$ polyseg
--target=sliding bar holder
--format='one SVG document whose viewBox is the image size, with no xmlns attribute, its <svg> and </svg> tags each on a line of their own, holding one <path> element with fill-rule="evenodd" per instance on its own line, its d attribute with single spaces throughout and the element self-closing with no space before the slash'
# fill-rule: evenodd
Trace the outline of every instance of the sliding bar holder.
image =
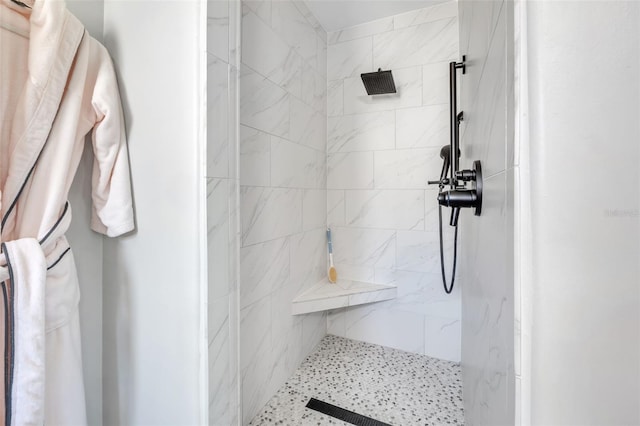
<svg viewBox="0 0 640 426">
<path fill-rule="evenodd" d="M 462 112 L 458 113 L 457 108 L 457 69 L 462 69 L 462 74 L 466 74 L 466 67 L 465 63 L 466 59 L 466 55 L 462 55 L 462 62 L 450 62 L 449 66 L 450 88 L 450 145 L 452 153 L 457 153 L 459 150 L 459 123 L 462 118 Z M 456 189 L 457 181 L 454 173 L 459 170 L 459 159 L 453 154 L 451 161 L 451 173 L 450 182 L 452 186 L 452 189 Z"/>
</svg>

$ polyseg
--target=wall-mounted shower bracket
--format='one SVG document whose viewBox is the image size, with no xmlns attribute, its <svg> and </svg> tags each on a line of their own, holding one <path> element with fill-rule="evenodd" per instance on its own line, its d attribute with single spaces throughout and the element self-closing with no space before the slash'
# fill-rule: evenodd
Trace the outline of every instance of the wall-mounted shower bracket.
<svg viewBox="0 0 640 426">
<path fill-rule="evenodd" d="M 466 72 L 466 63 L 465 65 L 466 59 L 466 55 L 462 55 L 462 61 L 457 63 L 455 63 L 455 68 L 461 68 L 462 70 L 462 74 L 465 74 Z"/>
</svg>

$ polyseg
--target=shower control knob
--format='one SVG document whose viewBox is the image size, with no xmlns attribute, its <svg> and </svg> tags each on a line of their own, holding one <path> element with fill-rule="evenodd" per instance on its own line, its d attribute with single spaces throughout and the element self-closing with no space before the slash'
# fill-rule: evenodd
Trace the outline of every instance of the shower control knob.
<svg viewBox="0 0 640 426">
<path fill-rule="evenodd" d="M 455 174 L 457 179 L 466 182 L 471 181 L 475 181 L 476 179 L 476 171 L 474 170 L 460 170 L 462 171 L 457 171 Z"/>
<path fill-rule="evenodd" d="M 475 190 L 454 190 L 450 191 L 445 191 L 438 194 L 438 198 L 439 204 L 445 207 L 462 208 L 466 208 L 475 207 L 477 203 L 478 198 Z"/>
</svg>

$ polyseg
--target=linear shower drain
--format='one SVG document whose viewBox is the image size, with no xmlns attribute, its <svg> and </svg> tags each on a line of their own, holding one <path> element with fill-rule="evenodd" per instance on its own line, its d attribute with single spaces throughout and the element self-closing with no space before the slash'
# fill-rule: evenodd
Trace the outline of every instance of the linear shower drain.
<svg viewBox="0 0 640 426">
<path fill-rule="evenodd" d="M 391 425 L 359 414 L 328 403 L 314 398 L 311 398 L 307 404 L 306 407 L 324 414 L 357 426 L 391 426 Z"/>
</svg>

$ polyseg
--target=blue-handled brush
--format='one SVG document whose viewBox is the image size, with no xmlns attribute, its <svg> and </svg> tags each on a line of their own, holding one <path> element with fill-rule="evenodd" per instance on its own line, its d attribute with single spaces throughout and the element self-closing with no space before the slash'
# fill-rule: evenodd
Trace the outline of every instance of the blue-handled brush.
<svg viewBox="0 0 640 426">
<path fill-rule="evenodd" d="M 333 255 L 332 243 L 331 230 L 329 227 L 327 230 L 328 249 L 329 255 L 329 260 L 330 264 L 328 272 L 328 278 L 331 283 L 337 283 L 337 271 L 334 266 Z"/>
</svg>

